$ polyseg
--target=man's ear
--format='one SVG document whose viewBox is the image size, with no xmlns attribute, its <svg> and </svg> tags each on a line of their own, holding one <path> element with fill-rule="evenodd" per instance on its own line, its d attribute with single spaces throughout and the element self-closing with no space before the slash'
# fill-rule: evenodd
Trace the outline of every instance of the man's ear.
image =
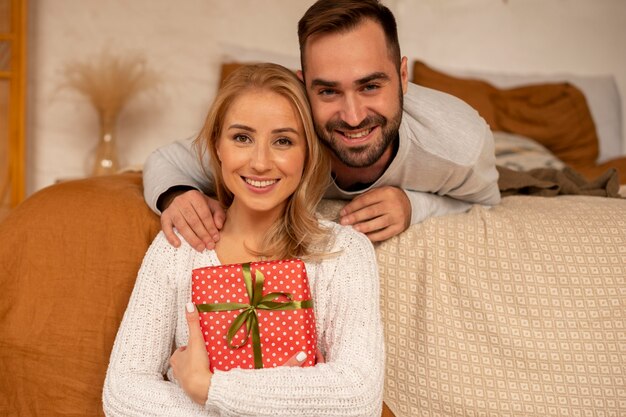
<svg viewBox="0 0 626 417">
<path fill-rule="evenodd" d="M 297 70 L 296 73 L 297 77 L 304 83 L 304 76 L 302 70 Z"/>
<path fill-rule="evenodd" d="M 400 72 L 401 82 L 403 94 L 406 94 L 408 86 L 408 60 L 406 56 L 404 56 L 401 61 Z"/>
</svg>

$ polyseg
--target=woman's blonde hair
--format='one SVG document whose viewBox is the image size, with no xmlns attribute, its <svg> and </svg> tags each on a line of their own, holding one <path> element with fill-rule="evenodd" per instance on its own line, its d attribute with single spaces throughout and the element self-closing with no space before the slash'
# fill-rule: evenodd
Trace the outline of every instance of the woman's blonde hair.
<svg viewBox="0 0 626 417">
<path fill-rule="evenodd" d="M 206 173 L 213 178 L 218 199 L 224 207 L 229 207 L 233 200 L 233 194 L 225 185 L 217 152 L 216 143 L 222 132 L 225 116 L 234 100 L 248 91 L 258 89 L 271 91 L 287 99 L 292 105 L 301 119 L 306 141 L 306 156 L 301 180 L 293 194 L 289 197 L 283 216 L 275 222 L 264 238 L 261 248 L 253 254 L 272 259 L 280 259 L 296 257 L 306 258 L 315 256 L 311 249 L 319 244 L 325 247 L 329 236 L 328 231 L 321 227 L 315 214 L 315 210 L 330 181 L 330 164 L 326 149 L 317 138 L 314 129 L 311 112 L 304 86 L 294 73 L 279 65 L 266 63 L 245 65 L 233 71 L 223 83 L 209 111 L 202 129 L 194 144 L 202 161 L 207 151 L 210 157 L 210 172 L 204 167 Z"/>
</svg>

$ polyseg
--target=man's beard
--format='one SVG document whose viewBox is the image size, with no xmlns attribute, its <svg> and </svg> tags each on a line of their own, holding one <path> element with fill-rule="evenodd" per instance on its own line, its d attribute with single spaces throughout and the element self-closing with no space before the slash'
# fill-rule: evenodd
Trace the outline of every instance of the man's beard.
<svg viewBox="0 0 626 417">
<path fill-rule="evenodd" d="M 400 106 L 398 111 L 390 120 L 380 114 L 376 114 L 366 117 L 357 127 L 351 126 L 342 120 L 329 120 L 324 127 L 315 122 L 315 128 L 317 136 L 326 144 L 340 161 L 347 166 L 353 168 L 362 168 L 371 166 L 380 159 L 386 150 L 397 139 L 402 116 L 402 101 L 403 103 L 402 91 L 400 91 Z M 380 126 L 381 130 L 381 138 L 374 143 L 361 146 L 347 147 L 342 144 L 341 139 L 334 138 L 334 132 L 338 130 L 350 132 L 351 131 L 364 129 L 373 126 Z"/>
</svg>

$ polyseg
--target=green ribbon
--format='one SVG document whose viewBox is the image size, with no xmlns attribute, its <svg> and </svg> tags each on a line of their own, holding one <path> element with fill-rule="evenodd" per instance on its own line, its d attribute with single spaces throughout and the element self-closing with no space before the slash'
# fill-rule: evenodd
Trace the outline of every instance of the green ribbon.
<svg viewBox="0 0 626 417">
<path fill-rule="evenodd" d="M 292 293 L 280 292 L 272 292 L 262 297 L 262 291 L 265 279 L 264 275 L 258 270 L 255 271 L 255 278 L 254 283 L 251 276 L 250 263 L 242 264 L 245 286 L 250 300 L 250 304 L 233 302 L 229 303 L 199 304 L 196 306 L 199 312 L 212 312 L 229 311 L 242 309 L 243 311 L 239 313 L 231 325 L 227 333 L 227 341 L 229 348 L 234 349 L 242 348 L 248 341 L 251 334 L 255 368 L 259 369 L 263 367 L 257 309 L 278 311 L 293 310 L 313 307 L 313 303 L 311 299 L 300 301 L 293 301 Z M 246 333 L 243 342 L 237 345 L 232 344 L 233 338 L 244 324 L 246 325 Z M 288 297 L 289 302 L 277 302 L 273 300 L 281 296 Z"/>
</svg>

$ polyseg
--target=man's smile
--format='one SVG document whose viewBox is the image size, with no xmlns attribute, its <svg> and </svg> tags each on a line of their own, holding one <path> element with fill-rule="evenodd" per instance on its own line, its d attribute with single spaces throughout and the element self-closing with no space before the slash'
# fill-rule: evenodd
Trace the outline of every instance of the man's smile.
<svg viewBox="0 0 626 417">
<path fill-rule="evenodd" d="M 358 139 L 368 135 L 371 132 L 372 128 L 368 129 L 367 129 L 356 132 L 341 132 L 343 135 L 350 139 Z"/>
<path fill-rule="evenodd" d="M 334 131 L 343 137 L 343 141 L 349 144 L 361 144 L 368 141 L 372 138 L 372 134 L 376 131 L 378 126 L 357 130 L 350 131 L 338 130 Z"/>
</svg>

